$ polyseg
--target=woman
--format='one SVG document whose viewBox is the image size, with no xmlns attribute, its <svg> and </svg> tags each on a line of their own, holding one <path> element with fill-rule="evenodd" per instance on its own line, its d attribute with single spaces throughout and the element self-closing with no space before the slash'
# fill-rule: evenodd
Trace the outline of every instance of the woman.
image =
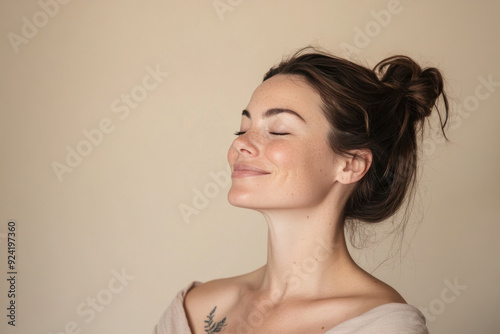
<svg viewBox="0 0 500 334">
<path fill-rule="evenodd" d="M 227 198 L 232 205 L 257 210 L 263 214 L 268 224 L 268 255 L 266 265 L 248 274 L 204 283 L 195 282 L 179 293 L 157 326 L 157 333 L 427 333 L 424 316 L 414 307 L 408 304 L 396 290 L 367 273 L 354 262 L 347 249 L 344 232 L 345 224 L 356 222 L 377 223 L 393 215 L 412 191 L 417 167 L 417 136 L 440 96 L 444 99 L 445 115 L 438 114 L 443 135 L 448 116 L 448 105 L 440 72 L 434 68 L 421 69 L 412 59 L 402 56 L 387 58 L 376 65 L 373 71 L 344 59 L 305 48 L 269 71 L 242 113 L 241 128 L 227 155 L 232 171 L 232 185 Z"/>
</svg>

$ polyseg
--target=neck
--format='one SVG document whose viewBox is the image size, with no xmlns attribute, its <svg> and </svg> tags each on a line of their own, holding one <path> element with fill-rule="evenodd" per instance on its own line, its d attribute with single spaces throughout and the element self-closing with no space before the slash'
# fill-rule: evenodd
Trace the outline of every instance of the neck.
<svg viewBox="0 0 500 334">
<path fill-rule="evenodd" d="M 327 293 L 326 287 L 330 287 L 349 270 L 355 265 L 348 252 L 345 240 L 341 211 L 334 208 L 326 210 L 296 210 L 284 212 L 263 212 L 268 224 L 268 250 L 267 263 L 261 270 L 261 280 L 260 291 L 277 301 L 289 298 L 304 296 L 320 296 Z"/>
</svg>

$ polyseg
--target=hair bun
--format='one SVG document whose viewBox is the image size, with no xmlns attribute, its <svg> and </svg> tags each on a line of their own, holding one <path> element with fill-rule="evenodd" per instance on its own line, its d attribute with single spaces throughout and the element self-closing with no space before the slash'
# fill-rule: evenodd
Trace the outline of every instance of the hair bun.
<svg viewBox="0 0 500 334">
<path fill-rule="evenodd" d="M 407 107 L 405 109 L 409 113 L 409 118 L 414 121 L 420 121 L 431 114 L 432 110 L 435 105 L 438 98 L 443 92 L 443 79 L 441 73 L 435 68 L 425 68 L 424 70 L 409 57 L 399 55 L 384 59 L 375 66 L 374 71 L 378 72 L 380 76 L 380 80 L 389 90 L 388 94 L 394 94 L 400 97 L 400 103 L 405 103 Z"/>
</svg>

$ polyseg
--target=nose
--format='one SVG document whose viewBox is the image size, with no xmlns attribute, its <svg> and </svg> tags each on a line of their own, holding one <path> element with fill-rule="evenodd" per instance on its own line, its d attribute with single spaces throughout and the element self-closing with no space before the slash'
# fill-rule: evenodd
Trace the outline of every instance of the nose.
<svg viewBox="0 0 500 334">
<path fill-rule="evenodd" d="M 233 142 L 231 146 L 231 150 L 241 155 L 249 156 L 253 156 L 258 154 L 258 147 L 256 141 L 255 134 L 251 131 L 250 131 L 238 136 Z"/>
</svg>

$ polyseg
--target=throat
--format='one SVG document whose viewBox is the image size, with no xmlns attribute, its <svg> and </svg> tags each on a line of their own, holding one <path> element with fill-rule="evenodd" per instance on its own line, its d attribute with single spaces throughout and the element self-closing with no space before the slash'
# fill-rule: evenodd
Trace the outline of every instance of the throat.
<svg viewBox="0 0 500 334">
<path fill-rule="evenodd" d="M 330 207 L 327 206 L 313 209 L 298 209 L 291 212 L 269 211 L 264 213 L 268 226 L 268 248 L 266 265 L 259 269 L 259 276 L 255 281 L 260 283 L 254 288 L 262 295 L 273 301 L 281 303 L 288 300 L 299 300 L 321 298 L 334 292 L 336 281 L 340 281 L 344 276 L 356 266 L 349 254 L 344 235 L 344 231 L 341 211 Z"/>
</svg>

